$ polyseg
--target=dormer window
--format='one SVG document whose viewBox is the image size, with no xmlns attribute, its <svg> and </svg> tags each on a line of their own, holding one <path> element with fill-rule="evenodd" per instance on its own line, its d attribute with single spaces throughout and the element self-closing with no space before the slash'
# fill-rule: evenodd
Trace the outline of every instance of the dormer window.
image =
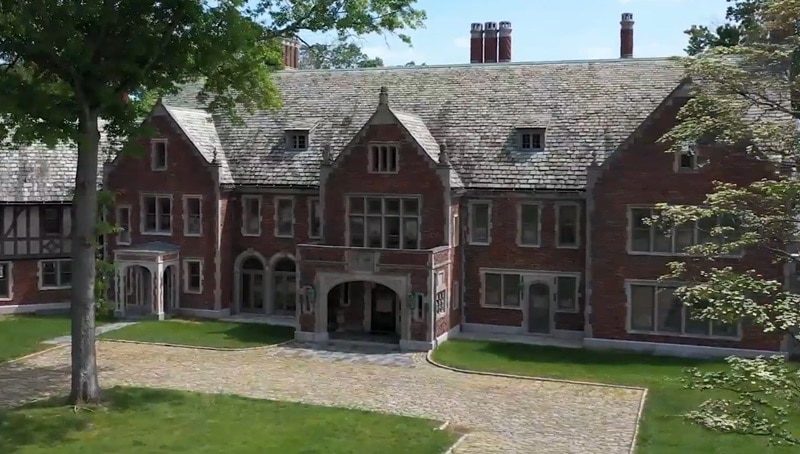
<svg viewBox="0 0 800 454">
<path fill-rule="evenodd" d="M 164 139 L 154 139 L 151 143 L 151 169 L 155 171 L 162 171 L 167 169 L 167 141 Z"/>
<path fill-rule="evenodd" d="M 287 131 L 286 136 L 286 149 L 294 151 L 300 151 L 307 150 L 309 145 L 309 132 L 301 130 L 295 130 L 291 131 Z"/>
<path fill-rule="evenodd" d="M 689 172 L 697 170 L 699 168 L 698 153 L 698 148 L 696 143 L 692 142 L 687 142 L 682 146 L 681 150 L 675 153 L 675 159 L 674 168 L 676 172 Z"/>
<path fill-rule="evenodd" d="M 519 149 L 522 151 L 541 151 L 544 149 L 545 129 L 518 129 L 519 141 Z"/>
</svg>

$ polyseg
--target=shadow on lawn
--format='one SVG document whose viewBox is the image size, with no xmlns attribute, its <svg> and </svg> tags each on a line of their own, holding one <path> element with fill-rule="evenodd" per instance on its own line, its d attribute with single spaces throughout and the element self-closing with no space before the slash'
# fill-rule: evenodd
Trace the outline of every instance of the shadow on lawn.
<svg viewBox="0 0 800 454">
<path fill-rule="evenodd" d="M 257 344 L 261 343 L 274 344 L 283 342 L 294 339 L 294 327 L 261 324 L 255 323 L 237 323 L 229 327 L 220 327 L 217 332 L 226 337 L 244 343 L 250 343 Z"/>
<path fill-rule="evenodd" d="M 151 404 L 178 404 L 186 399 L 185 394 L 138 388 L 122 388 L 114 387 L 103 391 L 103 405 L 75 411 L 67 405 L 63 390 L 63 370 L 48 371 L 40 368 L 36 369 L 37 377 L 45 377 L 45 382 L 54 376 L 58 375 L 58 384 L 53 387 L 55 397 L 30 403 L 16 408 L 0 410 L 0 453 L 7 454 L 19 452 L 30 446 L 45 447 L 52 447 L 72 439 L 80 433 L 94 429 L 93 419 L 97 413 L 112 410 L 116 413 L 139 410 Z M 37 389 L 42 388 L 43 383 L 37 383 Z"/>
</svg>

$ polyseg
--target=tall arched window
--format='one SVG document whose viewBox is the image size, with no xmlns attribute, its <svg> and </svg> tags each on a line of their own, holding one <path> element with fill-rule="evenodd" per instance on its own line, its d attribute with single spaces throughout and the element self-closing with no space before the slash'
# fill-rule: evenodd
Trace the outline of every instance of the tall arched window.
<svg viewBox="0 0 800 454">
<path fill-rule="evenodd" d="M 283 257 L 275 264 L 273 272 L 273 292 L 274 310 L 276 314 L 291 315 L 295 313 L 296 297 L 296 268 L 295 263 L 291 258 Z"/>
</svg>

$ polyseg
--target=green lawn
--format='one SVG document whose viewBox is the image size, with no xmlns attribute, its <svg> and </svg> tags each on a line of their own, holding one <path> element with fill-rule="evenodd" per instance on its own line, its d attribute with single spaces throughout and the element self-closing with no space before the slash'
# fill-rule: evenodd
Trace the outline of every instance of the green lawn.
<svg viewBox="0 0 800 454">
<path fill-rule="evenodd" d="M 635 386 L 649 388 L 648 397 L 640 429 L 637 453 L 642 454 L 683 454 L 688 453 L 721 454 L 747 453 L 770 454 L 798 453 L 798 448 L 777 448 L 768 446 L 765 440 L 760 438 L 716 433 L 686 422 L 681 415 L 700 404 L 708 394 L 683 389 L 681 378 L 686 367 L 716 368 L 725 367 L 722 363 L 632 354 L 534 346 L 509 343 L 456 340 L 443 343 L 433 354 L 434 360 L 442 364 L 464 369 Z M 800 427 L 799 419 L 795 427 Z"/>
<path fill-rule="evenodd" d="M 229 348 L 242 348 L 276 344 L 292 339 L 294 334 L 294 328 L 253 323 L 242 323 L 211 321 L 194 321 L 178 319 L 159 321 L 145 321 L 103 334 L 100 338 L 127 340 L 195 346 Z"/>
<path fill-rule="evenodd" d="M 456 440 L 454 434 L 437 430 L 438 422 L 407 417 L 245 398 L 227 395 L 212 395 L 139 388 L 113 388 L 105 391 L 106 404 L 103 408 L 74 412 L 58 400 L 45 401 L 0 413 L 0 453 L 30 454 L 139 453 L 201 454 L 206 453 L 345 454 L 368 453 L 395 454 L 440 454 Z"/>
<path fill-rule="evenodd" d="M 0 316 L 0 363 L 41 350 L 50 346 L 41 342 L 49 339 L 68 334 L 70 330 L 70 320 L 68 316 Z"/>
</svg>

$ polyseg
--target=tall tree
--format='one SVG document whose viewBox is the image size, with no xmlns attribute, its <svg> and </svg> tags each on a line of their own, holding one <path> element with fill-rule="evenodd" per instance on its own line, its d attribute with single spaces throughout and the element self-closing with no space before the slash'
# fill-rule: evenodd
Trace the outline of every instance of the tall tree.
<svg viewBox="0 0 800 454">
<path fill-rule="evenodd" d="M 711 47 L 732 47 L 744 42 L 747 38 L 749 30 L 757 27 L 754 17 L 754 13 L 765 0 L 725 0 L 729 3 L 735 3 L 727 8 L 725 17 L 727 22 L 716 27 L 713 31 L 706 25 L 693 25 L 683 33 L 689 35 L 689 43 L 685 50 L 688 55 L 696 55 Z"/>
<path fill-rule="evenodd" d="M 710 229 L 711 241 L 690 248 L 688 252 L 697 257 L 673 263 L 666 277 L 689 283 L 676 292 L 698 318 L 732 323 L 744 320 L 776 335 L 787 335 L 800 343 L 800 288 L 796 279 L 787 287 L 781 278 L 766 277 L 754 270 L 744 270 L 722 264 L 715 258 L 727 253 L 742 250 L 770 255 L 777 266 L 788 265 L 800 272 L 799 244 L 800 236 L 800 183 L 796 167 L 800 160 L 800 110 L 798 106 L 800 38 L 800 0 L 771 0 L 748 3 L 746 37 L 731 45 L 710 47 L 691 58 L 682 59 L 693 87 L 693 96 L 681 110 L 678 125 L 662 138 L 677 153 L 685 143 L 712 144 L 722 152 L 746 152 L 776 169 L 774 177 L 743 185 L 717 182 L 702 206 L 662 206 L 662 215 L 653 221 L 667 227 L 717 218 L 726 221 Z M 779 357 L 755 359 L 729 358 L 727 370 L 711 373 L 693 370 L 686 381 L 691 388 L 726 391 L 723 398 L 711 398 L 687 416 L 693 421 L 716 431 L 764 436 L 774 443 L 800 445 L 800 429 L 796 425 L 800 412 L 800 372 Z"/>
<path fill-rule="evenodd" d="M 372 58 L 365 54 L 357 44 L 347 41 L 341 40 L 337 42 L 329 44 L 319 43 L 302 46 L 300 51 L 299 64 L 299 69 L 342 69 L 361 68 L 380 67 L 384 66 L 382 59 L 378 57 Z"/>
<path fill-rule="evenodd" d="M 0 139 L 10 138 L 17 145 L 37 141 L 49 144 L 66 141 L 78 144 L 78 161 L 73 198 L 72 261 L 72 380 L 70 401 L 75 404 L 98 401 L 101 397 L 97 376 L 94 324 L 95 240 L 97 232 L 98 188 L 97 174 L 101 132 L 116 140 L 134 134 L 140 103 L 126 103 L 127 93 L 175 93 L 184 82 L 203 80 L 202 94 L 210 110 L 236 118 L 236 106 L 249 110 L 279 105 L 279 97 L 268 73 L 281 65 L 280 40 L 306 30 L 317 32 L 336 31 L 339 35 L 396 32 L 420 26 L 426 14 L 414 8 L 415 0 L 162 0 L 0 0 L 0 60 L 7 63 L 0 70 Z M 408 36 L 399 33 L 401 40 L 408 41 Z"/>
</svg>

